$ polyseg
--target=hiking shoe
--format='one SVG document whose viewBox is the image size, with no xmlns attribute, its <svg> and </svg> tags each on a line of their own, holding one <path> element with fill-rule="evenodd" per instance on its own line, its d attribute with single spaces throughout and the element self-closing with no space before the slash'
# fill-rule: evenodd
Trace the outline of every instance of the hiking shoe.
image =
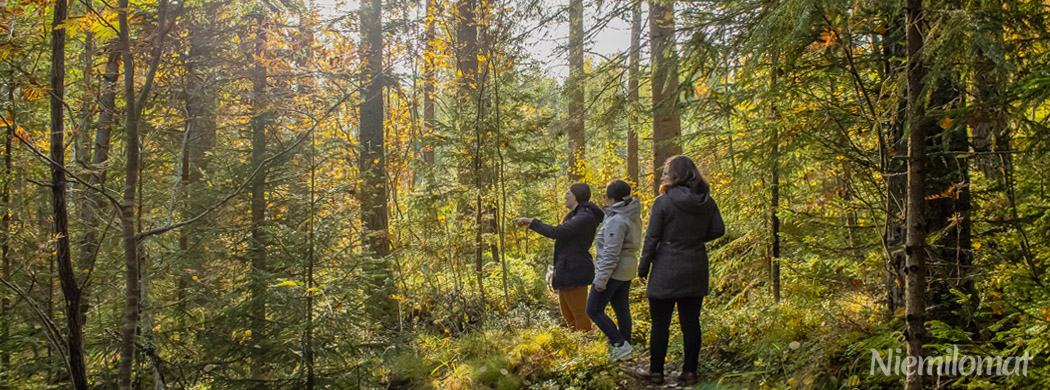
<svg viewBox="0 0 1050 390">
<path fill-rule="evenodd" d="M 663 373 L 654 373 L 644 369 L 638 368 L 631 372 L 630 373 L 637 378 L 650 384 L 657 385 L 661 385 L 665 382 Z"/>
<path fill-rule="evenodd" d="M 679 384 L 684 387 L 692 386 L 698 383 L 698 379 L 696 373 L 690 372 L 683 372 L 677 379 Z"/>
<path fill-rule="evenodd" d="M 629 357 L 634 348 L 627 342 L 625 341 L 618 346 L 615 345 L 611 348 L 609 358 L 613 361 L 617 361 Z"/>
</svg>

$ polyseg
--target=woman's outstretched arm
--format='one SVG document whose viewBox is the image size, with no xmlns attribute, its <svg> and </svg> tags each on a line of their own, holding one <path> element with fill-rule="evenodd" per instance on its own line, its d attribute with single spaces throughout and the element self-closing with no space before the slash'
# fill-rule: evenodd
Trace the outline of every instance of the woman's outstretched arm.
<svg viewBox="0 0 1050 390">
<path fill-rule="evenodd" d="M 576 235 L 583 231 L 588 225 L 585 217 L 578 213 L 562 224 L 555 226 L 549 225 L 544 223 L 538 219 L 533 219 L 529 225 L 530 229 L 548 238 L 557 239 L 569 237 Z"/>
</svg>

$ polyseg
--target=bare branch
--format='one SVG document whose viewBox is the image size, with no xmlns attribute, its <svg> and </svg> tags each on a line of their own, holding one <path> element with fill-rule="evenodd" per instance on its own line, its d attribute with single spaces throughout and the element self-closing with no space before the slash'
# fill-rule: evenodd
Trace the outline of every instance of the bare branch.
<svg viewBox="0 0 1050 390">
<path fill-rule="evenodd" d="M 252 180 L 266 168 L 271 162 L 285 156 L 298 146 L 303 143 L 322 121 L 330 115 L 361 87 L 358 88 L 345 94 L 342 98 L 323 112 L 311 127 L 305 132 L 299 135 L 293 143 L 284 149 L 262 161 L 242 183 L 238 185 L 234 191 L 228 194 L 220 200 L 192 218 L 176 223 L 170 223 L 163 226 L 142 231 L 136 235 L 137 239 L 141 240 L 150 236 L 160 234 L 184 226 L 197 222 L 206 216 L 224 205 L 230 200 L 242 192 Z"/>
<path fill-rule="evenodd" d="M 49 165 L 58 167 L 69 177 L 75 181 L 82 184 L 86 187 L 99 193 L 108 199 L 115 207 L 120 207 L 120 202 L 118 201 L 105 191 L 104 187 L 97 187 L 80 178 L 64 167 L 58 164 L 32 146 L 30 141 L 21 136 L 18 132 L 12 132 L 13 135 L 37 157 Z M 0 116 L 0 121 L 3 121 L 6 126 L 13 126 L 2 116 Z"/>
<path fill-rule="evenodd" d="M 25 291 L 12 283 L 5 278 L 0 277 L 0 282 L 12 290 L 27 302 L 37 316 L 44 325 L 45 330 L 45 334 L 54 347 L 58 350 L 60 356 L 67 367 L 67 370 L 71 371 L 69 364 L 69 360 L 65 341 L 62 337 L 58 327 L 48 316 L 37 302 Z"/>
</svg>

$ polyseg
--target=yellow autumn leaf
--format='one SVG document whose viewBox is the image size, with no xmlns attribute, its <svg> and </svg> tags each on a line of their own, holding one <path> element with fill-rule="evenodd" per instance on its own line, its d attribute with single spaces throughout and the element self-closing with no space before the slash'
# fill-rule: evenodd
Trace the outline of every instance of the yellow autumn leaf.
<svg viewBox="0 0 1050 390">
<path fill-rule="evenodd" d="M 859 386 L 861 383 L 859 376 L 855 375 L 854 375 L 849 378 L 847 385 L 850 386 Z"/>
<path fill-rule="evenodd" d="M 276 285 L 277 287 L 284 286 L 295 286 L 295 283 L 292 281 L 285 281 Z"/>
<path fill-rule="evenodd" d="M 947 129 L 951 126 L 952 122 L 951 118 L 945 117 L 947 118 L 943 118 L 939 123 L 939 126 L 943 129 Z"/>
</svg>

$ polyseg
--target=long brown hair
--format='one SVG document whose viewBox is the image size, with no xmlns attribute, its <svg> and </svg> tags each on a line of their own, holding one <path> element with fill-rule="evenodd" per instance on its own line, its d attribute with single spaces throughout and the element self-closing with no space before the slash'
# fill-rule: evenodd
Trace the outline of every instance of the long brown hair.
<svg viewBox="0 0 1050 390">
<path fill-rule="evenodd" d="M 660 190 L 661 194 L 665 193 L 673 187 L 682 186 L 689 188 L 693 193 L 709 193 L 710 189 L 709 185 L 700 173 L 697 167 L 693 161 L 684 155 L 676 155 L 669 158 L 666 162 L 664 168 L 664 173 Z"/>
</svg>

